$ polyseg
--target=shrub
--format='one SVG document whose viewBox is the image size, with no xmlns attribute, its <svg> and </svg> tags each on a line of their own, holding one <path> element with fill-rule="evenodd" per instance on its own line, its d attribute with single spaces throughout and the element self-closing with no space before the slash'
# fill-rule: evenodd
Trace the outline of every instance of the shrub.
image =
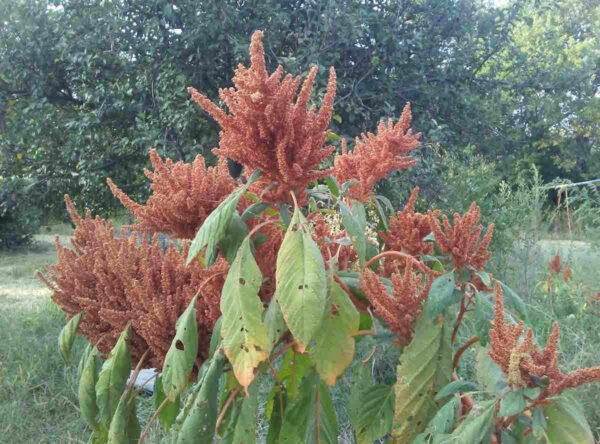
<svg viewBox="0 0 600 444">
<path fill-rule="evenodd" d="M 0 177 L 0 249 L 5 248 L 12 248 L 20 246 L 30 242 L 33 236 L 40 228 L 40 220 L 41 214 L 37 202 L 35 188 L 36 182 L 32 180 L 13 176 L 5 177 Z"/>
<path fill-rule="evenodd" d="M 224 442 L 253 442 L 259 416 L 258 375 L 271 378 L 265 413 L 268 429 L 267 442 L 338 442 L 338 420 L 329 389 L 348 377 L 351 383 L 345 408 L 358 442 L 371 442 L 391 436 L 393 443 L 531 442 L 535 441 L 593 443 L 593 436 L 579 405 L 565 390 L 600 380 L 600 366 L 562 373 L 557 348 L 559 328 L 556 323 L 543 349 L 536 344 L 525 304 L 515 292 L 487 272 L 494 226 L 480 224 L 481 209 L 475 203 L 450 218 L 439 211 L 415 212 L 418 190 L 414 190 L 404 209 L 397 212 L 373 193 L 373 185 L 391 171 L 412 167 L 419 134 L 412 134 L 410 107 L 406 106 L 398 122 L 381 123 L 376 133 L 362 134 L 353 148 L 334 155 L 332 168 L 322 169 L 320 164 L 334 149 L 326 145 L 335 84 L 333 68 L 320 111 L 307 107 L 316 71 L 312 69 L 296 97 L 300 77 L 284 76 L 281 66 L 270 76 L 265 67 L 261 32 L 255 32 L 250 46 L 251 67 L 237 67 L 233 88 L 219 92 L 228 113 L 191 88 L 192 96 L 222 127 L 217 155 L 227 155 L 244 165 L 244 176 L 230 193 L 215 192 L 213 202 L 203 202 L 191 189 L 214 172 L 179 164 L 150 175 L 155 184 L 176 184 L 170 193 L 160 185 L 145 206 L 133 203 L 113 185 L 113 191 L 140 219 L 137 229 L 186 233 L 195 225 L 199 228 L 191 244 L 184 243 L 182 253 L 115 238 L 109 223 L 87 216 L 83 219 L 68 207 L 78 227 L 72 251 L 59 247 L 59 263 L 48 270 L 54 299 L 70 317 L 58 340 L 66 362 L 77 330 L 90 339 L 90 345 L 80 364 L 79 398 L 82 415 L 93 430 L 93 442 L 141 442 L 155 419 L 172 432 L 176 443 L 208 443 L 218 434 Z M 142 434 L 135 414 L 136 394 L 127 382 L 133 358 L 137 363 L 134 377 L 147 360 L 163 367 L 155 385 L 157 410 Z M 370 364 L 378 345 L 392 343 L 397 361 L 396 384 L 373 378 Z M 474 345 L 479 350 L 475 381 L 458 377 L 463 352 Z M 477 334 L 458 345 L 467 319 L 474 324 Z M 373 351 L 362 360 L 355 356 L 360 341 Z M 98 373 L 99 354 L 105 361 Z"/>
</svg>

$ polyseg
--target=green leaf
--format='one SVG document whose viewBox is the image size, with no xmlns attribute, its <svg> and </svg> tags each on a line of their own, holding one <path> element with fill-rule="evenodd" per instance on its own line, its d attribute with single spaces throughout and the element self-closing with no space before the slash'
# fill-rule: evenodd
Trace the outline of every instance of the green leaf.
<svg viewBox="0 0 600 444">
<path fill-rule="evenodd" d="M 357 444 L 370 444 L 374 441 L 380 439 L 391 432 L 394 408 L 394 393 L 393 386 L 372 383 L 370 366 L 360 367 L 359 373 L 355 377 L 351 387 L 347 405 L 347 411 L 350 421 L 353 426 L 355 431 Z"/>
<path fill-rule="evenodd" d="M 256 441 L 256 427 L 258 420 L 258 407 L 257 384 L 254 384 L 249 387 L 247 396 L 237 400 L 239 405 L 236 410 L 235 414 L 232 414 L 231 418 L 219 444 L 254 444 Z"/>
<path fill-rule="evenodd" d="M 510 416 L 515 415 L 523 411 L 526 405 L 526 401 L 523 395 L 523 390 L 516 390 L 514 391 L 508 391 L 502 400 L 498 415 L 507 417 Z"/>
<path fill-rule="evenodd" d="M 315 337 L 315 345 L 309 349 L 309 356 L 312 363 L 323 380 L 330 386 L 335 385 L 338 376 L 340 376 L 353 360 L 355 348 L 355 342 L 353 335 L 358 331 L 360 318 L 358 312 L 346 293 L 333 279 L 330 288 L 330 310 L 326 315 L 322 325 Z"/>
<path fill-rule="evenodd" d="M 71 367 L 71 351 L 76 335 L 79 325 L 83 316 L 83 311 L 82 311 L 70 319 L 65 326 L 61 331 L 59 335 L 58 341 L 61 354 L 65 363 L 67 367 Z"/>
<path fill-rule="evenodd" d="M 200 228 L 193 241 L 190 247 L 187 259 L 187 265 L 206 247 L 206 266 L 208 267 L 213 264 L 216 259 L 217 255 L 216 247 L 223 238 L 226 233 L 234 213 L 241 198 L 245 193 L 250 185 L 257 179 L 261 171 L 257 170 L 252 175 L 246 183 L 231 194 L 222 202 L 216 208 L 206 219 Z"/>
<path fill-rule="evenodd" d="M 280 444 L 309 444 L 317 443 L 317 435 L 319 435 L 321 444 L 332 443 L 337 443 L 337 421 L 334 408 L 326 386 L 321 382 L 318 374 L 311 370 L 304 378 L 298 395 L 286 409 L 279 439 Z M 317 408 L 319 409 L 318 422 L 317 427 Z"/>
<path fill-rule="evenodd" d="M 165 405 L 159 413 L 158 418 L 164 430 L 169 431 L 170 427 L 175 421 L 181 406 L 179 395 L 174 402 L 167 400 Z M 167 399 L 164 390 L 162 379 L 162 375 L 159 375 L 156 380 L 154 387 L 154 407 L 156 411 L 162 403 Z"/>
<path fill-rule="evenodd" d="M 475 327 L 479 342 L 483 346 L 485 346 L 489 340 L 489 331 L 491 327 L 491 322 L 494 317 L 494 308 L 490 301 L 484 297 L 484 294 L 479 292 L 475 294 Z"/>
<path fill-rule="evenodd" d="M 386 232 L 389 228 L 389 223 L 388 218 L 385 212 L 378 199 L 373 199 L 379 218 L 379 223 L 380 221 L 379 227 L 380 227 L 382 231 Z"/>
<path fill-rule="evenodd" d="M 475 273 L 481 280 L 483 284 L 487 287 L 491 287 L 492 283 L 490 275 L 486 272 L 484 271 L 476 270 Z"/>
<path fill-rule="evenodd" d="M 183 392 L 189 381 L 198 352 L 198 332 L 195 306 L 198 294 L 192 300 L 189 305 L 179 318 L 176 324 L 176 334 L 166 355 L 162 371 L 164 392 L 171 402 L 175 402 L 178 396 Z"/>
<path fill-rule="evenodd" d="M 493 420 L 495 405 L 495 399 L 490 401 L 482 402 L 477 408 L 473 408 L 452 434 L 452 435 L 439 441 L 440 444 L 457 444 L 472 443 L 489 442 L 492 430 L 494 424 Z"/>
<path fill-rule="evenodd" d="M 266 326 L 270 344 L 269 350 L 270 352 L 275 344 L 286 330 L 286 326 L 276 295 L 274 295 L 271 300 L 264 316 L 264 322 Z"/>
<path fill-rule="evenodd" d="M 554 403 L 544 407 L 544 414 L 547 424 L 544 436 L 545 436 L 547 444 L 560 444 L 564 443 L 593 444 L 595 441 L 589 425 L 587 421 L 582 407 L 573 395 L 565 391 L 560 397 L 551 399 Z"/>
<path fill-rule="evenodd" d="M 364 265 L 367 247 L 366 230 L 366 213 L 364 207 L 360 202 L 351 199 L 351 209 L 340 200 L 338 201 L 342 214 L 342 222 L 351 240 L 359 259 L 359 263 L 361 267 Z"/>
<path fill-rule="evenodd" d="M 248 227 L 236 211 L 233 214 L 230 222 L 223 237 L 219 242 L 219 248 L 229 264 L 232 264 L 236 256 L 239 247 L 248 233 Z"/>
<path fill-rule="evenodd" d="M 277 298 L 286 323 L 296 342 L 300 352 L 304 352 L 308 344 L 315 335 L 321 326 L 327 305 L 327 285 L 324 261 L 318 247 L 310 235 L 305 219 L 296 206 L 295 211 L 277 256 L 276 285 Z"/>
<path fill-rule="evenodd" d="M 89 341 L 81 356 L 78 365 L 78 378 L 81 378 L 85 365 L 90 354 L 93 348 Z"/>
<path fill-rule="evenodd" d="M 184 408 L 178 416 L 177 421 L 180 425 L 175 440 L 176 444 L 212 443 L 215 432 L 216 421 L 218 413 L 218 398 L 219 380 L 222 374 L 225 357 L 221 351 L 214 355 L 202 377 L 198 381 L 193 388 Z"/>
<path fill-rule="evenodd" d="M 211 337 L 209 349 L 209 354 L 208 359 L 212 359 L 212 357 L 218 348 L 222 345 L 221 329 L 222 321 L 222 317 L 219 317 L 214 325 Z"/>
<path fill-rule="evenodd" d="M 304 377 L 310 369 L 310 361 L 307 354 L 299 354 L 290 349 L 286 353 L 280 366 L 279 375 L 280 382 L 285 385 L 286 391 L 290 400 L 294 400 L 298 394 L 298 391 Z"/>
<path fill-rule="evenodd" d="M 98 420 L 99 410 L 96 401 L 96 386 L 98 379 L 98 362 L 99 354 L 98 350 L 95 346 L 90 352 L 82 368 L 79 380 L 78 393 L 78 397 L 80 409 L 82 416 L 92 429 L 97 430 L 99 427 Z"/>
<path fill-rule="evenodd" d="M 141 429 L 136 413 L 136 396 L 126 392 L 121 396 L 114 415 L 111 421 L 108 436 L 108 444 L 136 444 L 139 440 Z"/>
<path fill-rule="evenodd" d="M 109 354 L 108 357 L 104 363 L 96 384 L 96 399 L 100 414 L 100 417 L 104 425 L 108 427 L 117 407 L 131 371 L 131 360 L 129 347 L 130 333 L 130 325 L 122 332 L 116 344 Z"/>
<path fill-rule="evenodd" d="M 242 244 L 234 261 L 228 273 L 222 290 L 220 306 L 222 315 L 221 333 L 223 340 L 224 351 L 231 364 L 237 380 L 246 390 L 254 379 L 254 371 L 258 364 L 268 358 L 271 344 L 268 337 L 267 328 L 262 321 L 263 306 L 258 294 L 262 281 L 262 276 L 250 249 L 250 240 L 247 236 Z"/>
<path fill-rule="evenodd" d="M 434 320 L 449 306 L 460 301 L 462 294 L 457 294 L 454 292 L 455 282 L 454 272 L 451 272 L 435 278 L 431 286 L 427 300 L 427 310 L 432 320 Z"/>
<path fill-rule="evenodd" d="M 544 416 L 543 407 L 539 406 L 534 409 L 532 416 L 532 427 L 533 435 L 537 440 L 541 440 L 544 436 L 547 425 L 546 417 Z"/>
<path fill-rule="evenodd" d="M 416 324 L 414 338 L 406 348 L 400 358 L 397 374 L 397 382 L 395 386 L 395 413 L 392 431 L 393 438 L 398 442 L 411 442 L 415 436 L 423 431 L 426 425 L 439 408 L 434 399 L 435 394 L 450 382 L 452 371 L 452 350 L 450 342 L 450 330 L 445 322 L 439 323 L 426 315 L 421 315 Z"/>
<path fill-rule="evenodd" d="M 458 418 L 459 407 L 461 402 L 460 397 L 454 397 L 443 406 L 442 406 L 429 423 L 425 431 L 417 436 L 413 443 L 414 444 L 428 444 L 433 437 L 434 441 L 445 434 L 451 433 Z"/>
<path fill-rule="evenodd" d="M 267 438 L 267 444 L 278 444 L 283 418 L 282 411 L 285 411 L 288 403 L 288 399 L 285 390 L 281 397 L 279 396 L 277 387 L 273 387 L 273 390 L 277 392 L 273 398 L 272 411 L 267 416 L 269 420 L 269 428 Z"/>
<path fill-rule="evenodd" d="M 271 205 L 270 203 L 262 202 L 256 202 L 245 209 L 242 214 L 241 218 L 244 222 L 252 218 L 260 216 L 264 211 L 268 209 Z"/>
<path fill-rule="evenodd" d="M 338 276 L 346 286 L 347 286 L 354 296 L 363 301 L 368 302 L 368 300 L 361 287 L 360 280 L 360 274 L 357 272 L 342 271 L 337 273 Z M 379 277 L 379 281 L 385 286 L 390 296 L 393 292 L 393 286 L 391 280 L 383 277 Z"/>
<path fill-rule="evenodd" d="M 438 401 L 450 395 L 457 393 L 461 393 L 477 391 L 478 387 L 474 382 L 468 381 L 459 380 L 457 381 L 453 381 L 446 385 L 439 391 L 435 397 L 435 400 Z"/>
<path fill-rule="evenodd" d="M 488 349 L 484 347 L 479 347 L 476 356 L 476 371 L 477 379 L 486 389 L 489 393 L 499 393 L 506 389 L 508 386 L 506 379 L 500 367 L 493 361 L 489 355 Z"/>
<path fill-rule="evenodd" d="M 526 305 L 516 292 L 506 285 L 504 283 L 500 282 L 502 289 L 504 298 L 510 306 L 516 310 L 520 317 L 524 321 L 528 321 L 528 313 Z"/>
<path fill-rule="evenodd" d="M 338 197 L 340 192 L 338 183 L 334 176 L 330 175 L 329 175 L 324 178 L 324 181 L 333 196 Z"/>
</svg>

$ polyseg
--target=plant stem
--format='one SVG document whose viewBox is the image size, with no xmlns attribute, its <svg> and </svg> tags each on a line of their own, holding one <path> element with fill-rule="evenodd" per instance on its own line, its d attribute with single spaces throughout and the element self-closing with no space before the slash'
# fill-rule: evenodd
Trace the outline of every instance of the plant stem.
<svg viewBox="0 0 600 444">
<path fill-rule="evenodd" d="M 129 393 L 131 392 L 133 388 L 138 375 L 141 370 L 143 362 L 151 350 L 147 349 L 139 360 L 137 365 L 132 376 L 131 377 L 130 382 L 127 388 L 126 392 Z"/>
<path fill-rule="evenodd" d="M 238 386 L 237 388 L 232 391 L 229 397 L 223 407 L 223 408 L 220 413 L 215 426 L 215 427 L 216 432 L 219 428 L 230 405 L 235 397 L 239 392 L 241 390 L 242 386 Z"/>
<path fill-rule="evenodd" d="M 416 267 L 425 273 L 434 276 L 440 276 L 440 273 L 428 267 L 423 263 L 414 257 L 405 253 L 397 251 L 387 251 L 380 253 L 372 258 L 366 263 L 364 267 L 365 269 L 369 267 L 374 263 L 380 259 L 384 257 L 390 256 L 394 256 L 406 259 L 412 261 Z"/>
<path fill-rule="evenodd" d="M 461 304 L 459 313 L 455 324 L 451 338 L 451 342 L 454 343 L 456 338 L 457 333 L 461 322 L 466 312 L 466 307 L 464 302 L 464 298 L 462 299 L 461 300 Z"/>
<path fill-rule="evenodd" d="M 293 341 L 288 343 L 287 343 L 272 356 L 271 361 L 275 361 L 278 357 L 287 351 L 294 343 Z"/>
<path fill-rule="evenodd" d="M 316 428 L 317 440 L 317 444 L 321 444 L 320 429 L 320 381 L 317 387 L 316 402 Z"/>
<path fill-rule="evenodd" d="M 359 311 L 366 311 L 367 307 L 367 304 L 359 300 L 355 297 L 351 291 L 338 275 L 334 274 L 334 279 L 337 284 L 344 290 L 351 300 L 355 306 Z"/>
<path fill-rule="evenodd" d="M 151 418 L 144 430 L 139 440 L 139 444 L 142 444 L 144 440 L 149 432 L 151 426 L 158 416 L 163 408 L 165 407 L 168 402 L 168 398 L 166 397 L 154 413 Z"/>
<path fill-rule="evenodd" d="M 453 362 L 453 369 L 457 369 L 456 368 L 463 353 L 472 345 L 478 342 L 479 339 L 478 336 L 474 336 L 466 342 L 463 346 L 458 349 L 455 355 Z"/>
<path fill-rule="evenodd" d="M 283 396 L 282 387 L 278 377 L 272 365 L 271 361 L 269 361 L 269 364 L 270 370 L 278 387 L 279 391 L 280 405 L 280 415 L 282 419 L 284 415 L 283 408 Z"/>
<path fill-rule="evenodd" d="M 372 330 L 360 330 L 358 331 L 351 336 L 355 337 L 360 336 L 366 336 L 373 335 L 376 333 Z"/>
</svg>

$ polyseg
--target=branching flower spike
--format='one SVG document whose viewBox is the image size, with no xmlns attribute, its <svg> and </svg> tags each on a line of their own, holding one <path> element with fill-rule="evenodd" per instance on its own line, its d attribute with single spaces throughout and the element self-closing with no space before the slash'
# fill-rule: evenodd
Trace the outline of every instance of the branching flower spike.
<svg viewBox="0 0 600 444">
<path fill-rule="evenodd" d="M 107 181 L 114 195 L 120 200 L 123 205 L 133 213 L 138 220 L 137 224 L 124 227 L 143 232 L 164 232 L 182 239 L 192 239 L 206 218 L 234 189 L 236 184 L 229 174 L 225 160 L 220 161 L 217 167 L 206 168 L 204 158 L 199 154 L 191 165 L 180 161 L 175 163 L 168 159 L 164 163 L 155 150 L 151 150 L 150 157 L 154 172 L 145 170 L 145 174 L 152 182 L 151 186 L 153 193 L 148 200 L 145 205 L 138 204 L 131 199 L 109 179 Z"/>
<path fill-rule="evenodd" d="M 462 216 L 457 213 L 454 214 L 453 227 L 450 223 L 447 217 L 443 215 L 443 222 L 444 230 L 441 226 L 436 214 L 430 211 L 428 215 L 430 220 L 431 228 L 434 234 L 436 242 L 441 252 L 447 256 L 451 255 L 456 269 L 460 270 L 469 265 L 478 270 L 482 270 L 492 254 L 487 249 L 491 241 L 494 228 L 494 224 L 490 224 L 486 233 L 479 243 L 480 236 L 483 229 L 483 225 L 477 225 L 479 220 L 479 207 L 473 202 L 470 207 L 469 211 Z"/>
<path fill-rule="evenodd" d="M 349 197 L 365 203 L 372 197 L 372 191 L 377 181 L 387 176 L 389 172 L 396 170 L 405 170 L 415 165 L 417 161 L 406 155 L 416 148 L 419 144 L 420 132 L 413 135 L 410 126 L 412 117 L 409 103 L 407 103 L 397 123 L 393 124 L 392 119 L 388 119 L 387 123 L 381 121 L 378 127 L 377 134 L 370 133 L 362 134 L 360 139 L 356 137 L 354 151 L 348 152 L 345 139 L 342 143 L 342 154 L 334 157 L 334 175 L 340 184 L 350 180 L 354 181 L 348 192 Z"/>
<path fill-rule="evenodd" d="M 234 88 L 220 90 L 218 94 L 229 110 L 229 114 L 193 88 L 188 88 L 194 100 L 221 125 L 219 149 L 213 150 L 218 156 L 230 158 L 245 166 L 249 172 L 259 169 L 264 173 L 255 186 L 263 190 L 262 200 L 273 202 L 289 201 L 289 191 L 295 192 L 300 204 L 305 201 L 305 189 L 310 182 L 328 175 L 331 171 L 315 169 L 334 151 L 334 146 L 323 146 L 329 133 L 327 129 L 331 118 L 336 86 L 335 71 L 331 68 L 326 92 L 321 109 L 317 113 L 314 106 L 307 110 L 311 92 L 317 72 L 317 67 L 312 68 L 302 86 L 299 94 L 295 100 L 300 81 L 299 77 L 293 78 L 290 74 L 284 75 L 281 65 L 269 76 L 266 66 L 262 41 L 263 32 L 257 30 L 252 37 L 250 47 L 251 67 L 239 65 L 233 78 Z"/>
</svg>

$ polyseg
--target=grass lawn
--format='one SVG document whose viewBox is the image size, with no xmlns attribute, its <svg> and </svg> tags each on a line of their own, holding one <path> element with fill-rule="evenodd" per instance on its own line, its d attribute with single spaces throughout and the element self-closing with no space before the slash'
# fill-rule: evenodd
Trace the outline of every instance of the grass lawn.
<svg viewBox="0 0 600 444">
<path fill-rule="evenodd" d="M 74 347 L 73 368 L 65 369 L 57 345 L 57 337 L 65 322 L 64 314 L 50 301 L 50 293 L 36 277 L 35 272 L 45 264 L 55 262 L 54 235 L 42 234 L 36 236 L 35 244 L 21 251 L 0 253 L 0 442 L 21 443 L 86 443 L 90 433 L 80 416 L 77 398 L 77 364 L 85 342 L 79 337 Z M 572 244 L 558 241 L 541 241 L 534 251 L 528 252 L 527 259 L 516 257 L 505 278 L 508 284 L 521 290 L 529 307 L 530 315 L 538 341 L 544 343 L 554 320 L 558 320 L 561 327 L 561 366 L 564 370 L 600 364 L 600 319 L 596 313 L 600 311 L 600 304 L 595 308 L 583 302 L 587 290 L 599 291 L 600 252 L 592 250 L 585 244 Z M 543 283 L 548 261 L 558 248 L 563 258 L 570 257 L 574 275 L 572 288 L 555 297 L 554 303 L 557 308 L 554 312 L 548 309 L 548 297 L 544 290 Z M 600 384 L 578 389 L 578 394 L 585 408 L 588 419 L 596 436 L 600 436 Z M 153 410 L 153 399 L 147 396 L 138 398 L 138 414 L 143 428 L 147 422 Z M 69 227 L 53 227 L 52 231 L 61 233 L 61 242 L 68 243 Z M 146 443 L 161 443 L 159 428 L 155 426 Z M 351 430 L 342 430 L 342 423 L 347 424 L 341 417 L 340 430 L 349 442 Z M 567 299 L 567 310 L 562 310 L 563 299 Z"/>
</svg>

